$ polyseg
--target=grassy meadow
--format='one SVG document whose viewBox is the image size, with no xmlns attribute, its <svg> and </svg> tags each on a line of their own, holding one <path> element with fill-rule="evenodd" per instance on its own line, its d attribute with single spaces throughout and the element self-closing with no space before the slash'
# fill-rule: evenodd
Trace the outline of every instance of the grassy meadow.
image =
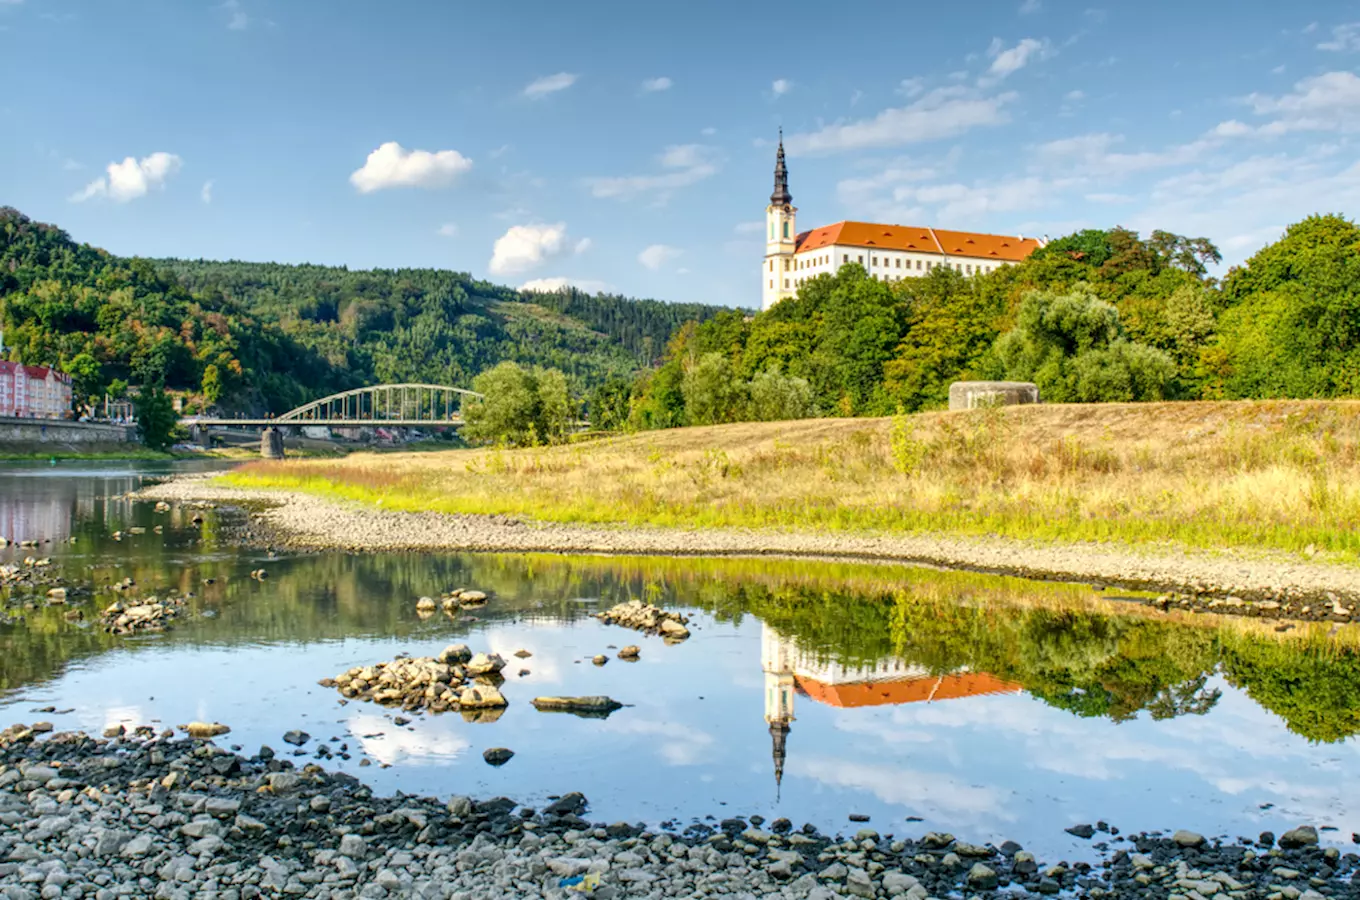
<svg viewBox="0 0 1360 900">
<path fill-rule="evenodd" d="M 1360 401 L 1254 401 L 1032 406 L 871 419 L 821 419 L 664 430 L 541 448 L 352 455 L 341 460 L 293 460 L 251 463 L 224 477 L 236 486 L 292 489 L 400 510 L 517 515 L 545 521 L 694 528 L 746 527 L 857 533 L 940 533 L 1037 539 L 1287 550 L 1355 561 L 1360 548 Z"/>
</svg>

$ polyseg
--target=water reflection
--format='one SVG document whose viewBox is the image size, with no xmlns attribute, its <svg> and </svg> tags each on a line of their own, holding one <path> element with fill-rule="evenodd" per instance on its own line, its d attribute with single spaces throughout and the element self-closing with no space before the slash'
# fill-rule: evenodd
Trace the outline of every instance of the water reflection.
<svg viewBox="0 0 1360 900">
<path fill-rule="evenodd" d="M 774 561 L 327 553 L 276 558 L 222 542 L 217 515 L 195 524 L 190 509 L 157 514 L 145 503 L 120 509 L 109 495 L 72 521 L 78 543 L 50 550 L 63 573 L 105 585 L 132 575 L 140 593 L 192 593 L 184 620 L 170 634 L 117 640 L 35 601 L 21 626 L 0 630 L 0 723 L 33 720 L 35 706 L 75 710 L 50 717 L 61 728 L 217 719 L 233 726 L 229 741 L 251 749 L 299 726 L 353 758 L 331 762 L 387 791 L 507 795 L 531 803 L 573 789 L 587 793 L 598 818 L 658 821 L 741 812 L 843 828 L 848 811 L 867 813 L 884 833 L 944 828 L 977 840 L 1014 838 L 1045 852 L 1076 853 L 1062 826 L 1102 818 L 1128 828 L 1179 827 L 1248 834 L 1309 821 L 1360 831 L 1360 814 L 1345 800 L 1360 788 L 1360 654 L 1354 629 L 1303 628 L 1284 634 L 1250 623 L 1121 607 L 1081 587 L 919 569 Z M 505 690 L 511 705 L 497 721 L 466 722 L 460 715 L 418 716 L 398 727 L 393 710 L 342 700 L 316 679 L 402 654 L 430 655 L 456 640 L 512 659 Z M 695 636 L 677 647 L 600 624 L 589 613 L 634 597 L 689 611 Z M 528 701 L 544 694 L 607 694 L 630 705 L 604 721 L 538 713 Z M 462 585 L 490 591 L 494 601 L 471 615 L 418 617 L 414 599 Z M 500 770 L 485 766 L 480 753 L 492 746 L 511 747 L 517 756 Z M 635 665 L 613 659 L 616 648 L 633 642 L 644 649 Z M 114 542 L 109 533 L 132 525 L 148 531 Z M 612 657 L 602 669 L 589 663 L 598 652 Z M 271 574 L 263 583 L 247 575 L 262 566 Z M 64 505 L 68 487 L 51 492 Z"/>
</svg>

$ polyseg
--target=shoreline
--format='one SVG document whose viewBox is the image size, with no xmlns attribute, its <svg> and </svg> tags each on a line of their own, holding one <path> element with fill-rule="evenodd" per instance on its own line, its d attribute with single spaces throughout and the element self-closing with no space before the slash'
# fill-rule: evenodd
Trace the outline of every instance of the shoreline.
<svg viewBox="0 0 1360 900">
<path fill-rule="evenodd" d="M 915 900 L 964 895 L 992 898 L 1065 893 L 1114 900 L 1152 895 L 1289 897 L 1301 900 L 1354 896 L 1358 855 L 1320 844 L 1318 829 L 1303 825 L 1276 837 L 1212 839 L 1188 831 L 1123 834 L 1105 823 L 1072 826 L 1067 833 L 1091 841 L 1098 861 L 1048 864 L 1013 841 L 978 846 L 937 831 L 917 836 L 881 834 L 868 824 L 854 825 L 853 840 L 781 819 L 733 816 L 708 824 L 591 822 L 587 797 L 567 793 L 534 810 L 508 798 L 379 796 L 355 777 L 280 758 L 267 746 L 249 758 L 205 740 L 144 727 L 129 735 L 117 728 L 103 740 L 37 723 L 11 726 L 0 734 L 0 883 L 6 898 L 144 896 L 236 900 L 281 894 L 327 900 L 380 897 L 460 898 L 575 896 L 571 889 L 602 900 L 696 896 L 831 900 L 845 896 Z"/>
<path fill-rule="evenodd" d="M 519 520 L 508 516 L 399 512 L 327 499 L 296 491 L 242 489 L 212 483 L 212 475 L 185 475 L 139 489 L 133 496 L 145 500 L 222 503 L 247 507 L 250 525 L 243 536 L 246 541 L 295 550 L 365 552 L 433 552 L 437 551 L 727 557 L 764 557 L 920 565 L 1050 581 L 1096 584 L 1128 590 L 1172 593 L 1165 603 L 1226 613 L 1266 614 L 1343 621 L 1360 620 L 1360 567 L 1305 561 L 1281 552 L 1206 551 L 1103 544 L 1070 544 L 937 534 L 883 535 L 822 534 L 741 529 L 688 530 L 630 526 L 617 528 Z"/>
</svg>

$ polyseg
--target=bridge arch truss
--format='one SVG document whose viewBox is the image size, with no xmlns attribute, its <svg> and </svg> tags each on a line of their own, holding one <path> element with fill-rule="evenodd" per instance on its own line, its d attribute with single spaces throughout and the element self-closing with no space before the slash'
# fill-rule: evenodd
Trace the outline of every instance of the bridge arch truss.
<svg viewBox="0 0 1360 900">
<path fill-rule="evenodd" d="M 462 403 L 465 397 L 479 398 L 484 395 L 466 389 L 425 383 L 404 383 L 372 386 L 337 393 L 305 404 L 276 417 L 262 419 L 196 418 L 192 423 L 200 425 L 264 425 L 287 426 L 321 425 L 340 427 L 375 426 L 455 426 L 463 424 Z"/>
</svg>

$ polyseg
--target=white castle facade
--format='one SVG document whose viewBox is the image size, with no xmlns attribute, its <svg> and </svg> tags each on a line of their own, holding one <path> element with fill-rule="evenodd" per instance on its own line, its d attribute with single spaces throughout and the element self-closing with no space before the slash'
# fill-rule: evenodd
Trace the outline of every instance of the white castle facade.
<svg viewBox="0 0 1360 900">
<path fill-rule="evenodd" d="M 1026 258 L 1044 242 L 1032 237 L 994 235 L 911 226 L 844 221 L 799 234 L 796 225 L 797 208 L 793 207 L 781 135 L 776 161 L 774 190 L 766 210 L 767 248 L 762 264 L 762 309 L 769 309 L 779 301 L 796 294 L 800 284 L 820 274 L 834 274 L 843 264 L 858 263 L 876 280 L 895 281 L 924 275 L 938 267 L 950 267 L 965 275 L 981 274 Z"/>
</svg>

